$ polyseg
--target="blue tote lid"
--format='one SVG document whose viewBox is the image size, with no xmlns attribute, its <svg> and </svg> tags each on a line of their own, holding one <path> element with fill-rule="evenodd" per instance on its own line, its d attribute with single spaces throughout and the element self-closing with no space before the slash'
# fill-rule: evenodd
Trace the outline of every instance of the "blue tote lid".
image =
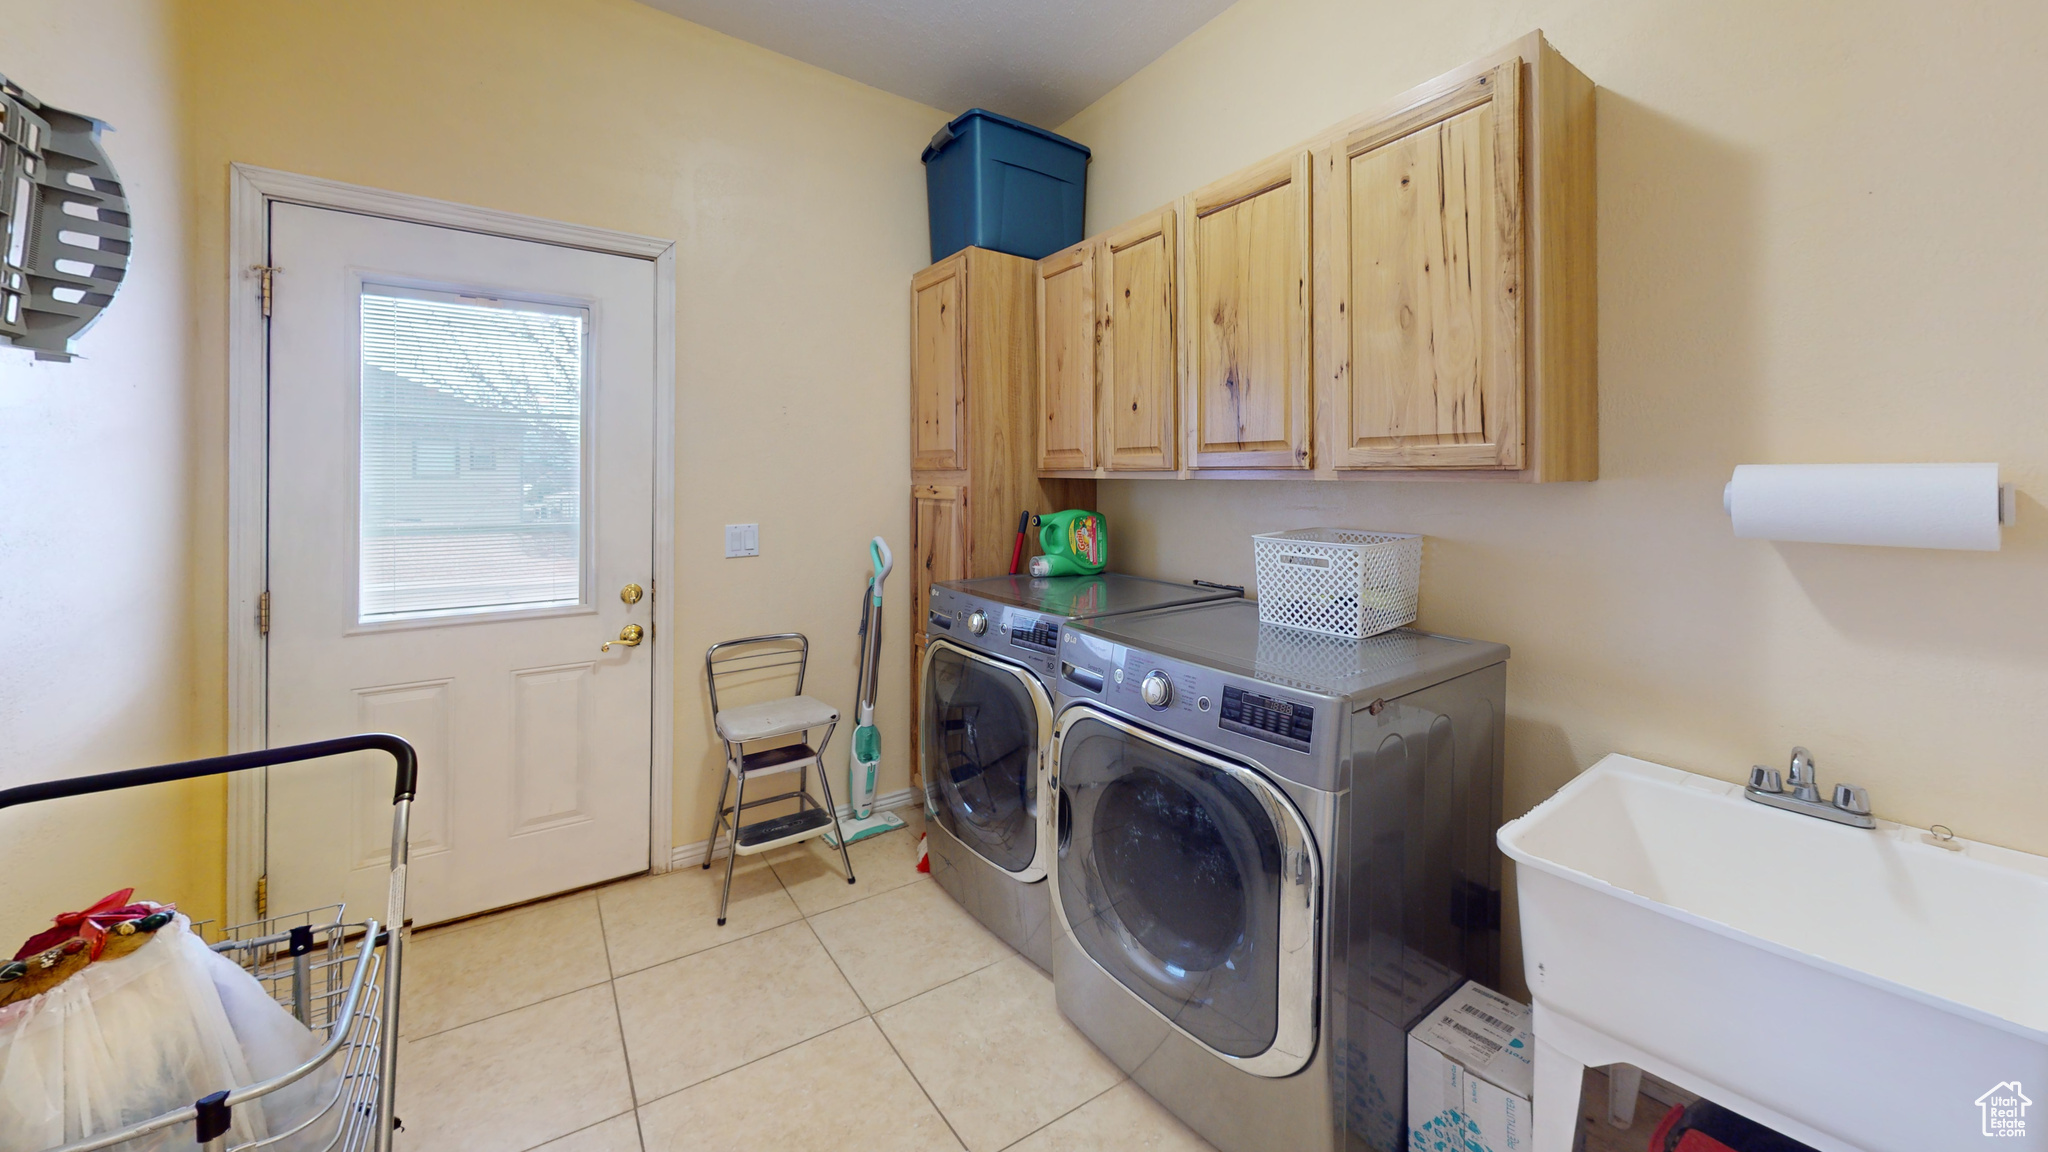
<svg viewBox="0 0 2048 1152">
<path fill-rule="evenodd" d="M 1090 149 L 1086 146 L 1045 129 L 979 108 L 972 108 L 956 117 L 937 132 L 922 153 L 921 160 L 927 164 L 958 136 L 960 128 L 969 120 L 978 118 L 1001 124 L 1045 139 L 1077 151 L 1085 158 L 1091 155 Z"/>
</svg>

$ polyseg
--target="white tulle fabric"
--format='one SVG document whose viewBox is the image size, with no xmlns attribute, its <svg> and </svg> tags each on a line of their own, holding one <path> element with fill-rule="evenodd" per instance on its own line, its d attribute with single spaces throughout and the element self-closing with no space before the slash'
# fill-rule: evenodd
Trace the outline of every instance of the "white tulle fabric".
<svg viewBox="0 0 2048 1152">
<path fill-rule="evenodd" d="M 310 1058 L 325 1041 L 270 998 L 261 984 L 234 962 L 209 950 L 181 914 L 128 956 L 94 963 L 43 995 L 0 1008 L 0 1152 L 39 1152 L 123 1128 L 191 1103 L 202 1096 L 280 1075 Z M 231 1146 L 285 1134 L 332 1100 L 339 1079 L 337 1060 L 291 1087 L 234 1109 Z M 303 1152 L 328 1146 L 339 1123 L 338 1106 L 306 1128 L 264 1147 L 284 1152 Z M 124 1152 L 167 1152 L 194 1147 L 193 1126 L 187 1122 L 117 1146 Z"/>
</svg>

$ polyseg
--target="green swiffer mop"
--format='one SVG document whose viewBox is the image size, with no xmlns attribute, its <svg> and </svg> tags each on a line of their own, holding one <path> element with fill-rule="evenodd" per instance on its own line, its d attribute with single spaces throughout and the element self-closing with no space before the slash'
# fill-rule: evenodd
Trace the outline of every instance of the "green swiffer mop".
<svg viewBox="0 0 2048 1152">
<path fill-rule="evenodd" d="M 880 734 L 874 723 L 874 707 L 879 667 L 884 583 L 893 566 L 893 557 L 883 537 L 872 538 L 869 551 L 874 570 L 862 599 L 860 660 L 857 687 L 857 723 L 849 753 L 848 796 L 852 816 L 839 822 L 849 844 L 906 826 L 903 820 L 889 811 L 876 811 L 873 806 L 880 755 Z M 839 843 L 830 831 L 823 838 L 834 848 Z"/>
</svg>

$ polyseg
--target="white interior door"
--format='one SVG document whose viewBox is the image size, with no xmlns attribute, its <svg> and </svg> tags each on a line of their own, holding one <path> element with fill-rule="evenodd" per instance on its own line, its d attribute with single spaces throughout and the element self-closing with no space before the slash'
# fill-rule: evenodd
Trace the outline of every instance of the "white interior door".
<svg viewBox="0 0 2048 1152">
<path fill-rule="evenodd" d="M 270 327 L 268 744 L 276 746 L 364 731 L 393 731 L 419 749 L 421 787 L 412 818 L 411 906 L 416 925 L 442 921 L 647 869 L 653 639 L 600 652 L 630 624 L 652 629 L 655 267 L 650 261 L 324 209 L 276 203 L 270 213 L 270 263 L 278 268 Z M 389 757 L 362 757 L 272 770 L 268 781 L 266 866 L 273 914 L 345 900 L 358 916 L 384 907 L 391 807 Z M 631 604 L 628 584 L 651 590 Z"/>
</svg>

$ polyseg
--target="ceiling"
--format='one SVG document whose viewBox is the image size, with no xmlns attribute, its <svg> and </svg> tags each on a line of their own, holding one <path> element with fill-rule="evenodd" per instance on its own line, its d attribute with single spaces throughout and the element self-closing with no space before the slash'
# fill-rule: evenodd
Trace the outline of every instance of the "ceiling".
<svg viewBox="0 0 2048 1152">
<path fill-rule="evenodd" d="M 741 39 L 951 113 L 979 106 L 1049 128 L 1059 125 L 1229 6 L 1230 0 L 642 0 L 652 6 Z"/>
</svg>

